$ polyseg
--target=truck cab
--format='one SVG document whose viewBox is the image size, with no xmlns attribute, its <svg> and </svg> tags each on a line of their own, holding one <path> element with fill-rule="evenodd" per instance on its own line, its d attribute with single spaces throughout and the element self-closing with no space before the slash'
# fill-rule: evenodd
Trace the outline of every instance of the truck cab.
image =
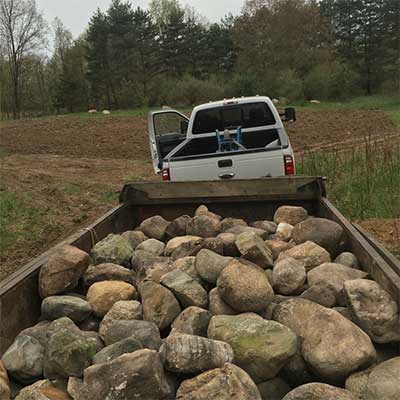
<svg viewBox="0 0 400 400">
<path fill-rule="evenodd" d="M 170 109 L 150 112 L 148 118 L 150 146 L 155 174 L 162 174 L 163 180 L 180 181 L 193 181 L 237 179 L 253 179 L 265 177 L 275 177 L 295 174 L 295 163 L 293 151 L 282 121 L 296 121 L 295 110 L 291 108 L 286 109 L 284 114 L 280 114 L 271 100 L 267 97 L 256 96 L 231 99 L 208 103 L 195 107 L 189 117 L 178 111 Z"/>
</svg>

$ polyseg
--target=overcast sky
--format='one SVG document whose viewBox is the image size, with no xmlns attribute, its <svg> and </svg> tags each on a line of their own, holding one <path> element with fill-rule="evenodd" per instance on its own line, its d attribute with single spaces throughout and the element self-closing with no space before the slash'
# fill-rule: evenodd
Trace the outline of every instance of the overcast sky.
<svg viewBox="0 0 400 400">
<path fill-rule="evenodd" d="M 112 0 L 37 0 L 38 8 L 43 11 L 45 16 L 50 24 L 55 17 L 59 17 L 64 24 L 73 34 L 75 38 L 86 29 L 90 18 L 98 7 L 103 10 L 107 9 Z M 218 21 L 227 14 L 231 13 L 235 15 L 239 13 L 245 0 L 181 0 L 181 4 L 188 4 L 194 7 L 198 12 L 206 17 L 209 21 L 213 22 Z M 151 0 L 131 0 L 131 4 L 135 8 L 139 6 L 146 9 Z"/>
</svg>

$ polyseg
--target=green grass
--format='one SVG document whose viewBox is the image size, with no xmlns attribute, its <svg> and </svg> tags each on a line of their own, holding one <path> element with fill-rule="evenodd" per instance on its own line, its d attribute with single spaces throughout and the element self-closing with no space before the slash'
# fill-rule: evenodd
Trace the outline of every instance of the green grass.
<svg viewBox="0 0 400 400">
<path fill-rule="evenodd" d="M 82 193 L 83 189 L 83 187 L 77 184 L 71 183 L 66 183 L 61 189 L 65 194 L 70 195 L 79 195 Z"/>
<path fill-rule="evenodd" d="M 30 206 L 31 202 L 29 194 L 19 195 L 15 193 L 6 191 L 0 191 L 0 253 L 2 254 L 13 246 L 20 238 L 28 238 L 35 241 L 38 237 L 38 225 L 41 215 L 40 211 Z"/>
<path fill-rule="evenodd" d="M 364 149 L 347 152 L 332 152 L 326 153 L 320 152 L 305 154 L 298 162 L 298 174 L 327 176 L 327 188 L 328 196 L 346 216 L 352 219 L 385 218 L 396 218 L 400 216 L 400 146 L 391 144 L 384 147 L 378 147 L 371 143 L 367 143 Z"/>
<path fill-rule="evenodd" d="M 354 110 L 358 109 L 367 110 L 384 110 L 396 126 L 400 127 L 400 96 L 394 97 L 375 95 L 373 96 L 365 96 L 354 98 L 350 100 L 338 102 L 339 101 L 331 102 L 329 101 L 325 102 L 323 101 L 319 104 L 315 104 L 304 101 L 292 103 L 291 106 L 292 106 L 299 110 L 309 110 L 314 111 L 327 110 L 325 111 L 334 110 Z"/>
</svg>

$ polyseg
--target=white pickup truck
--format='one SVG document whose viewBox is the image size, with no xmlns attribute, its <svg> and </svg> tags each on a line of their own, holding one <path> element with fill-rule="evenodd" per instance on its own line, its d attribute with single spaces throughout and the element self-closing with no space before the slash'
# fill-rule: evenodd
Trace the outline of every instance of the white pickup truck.
<svg viewBox="0 0 400 400">
<path fill-rule="evenodd" d="M 207 103 L 194 108 L 189 118 L 178 111 L 170 109 L 150 112 L 148 118 L 151 153 L 155 172 L 162 175 L 163 180 L 180 181 L 195 181 L 229 179 L 249 179 L 265 177 L 275 177 L 295 174 L 295 163 L 293 151 L 283 124 L 281 117 L 286 121 L 295 121 L 296 117 L 294 108 L 285 108 L 285 114 L 279 114 L 273 102 L 267 97 L 256 96 L 239 98 Z"/>
</svg>

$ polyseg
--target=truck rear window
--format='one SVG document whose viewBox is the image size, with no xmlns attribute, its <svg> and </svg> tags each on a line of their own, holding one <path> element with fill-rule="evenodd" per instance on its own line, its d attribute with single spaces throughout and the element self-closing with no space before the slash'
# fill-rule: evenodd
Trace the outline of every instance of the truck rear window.
<svg viewBox="0 0 400 400">
<path fill-rule="evenodd" d="M 276 121 L 272 112 L 265 102 L 253 103 L 221 107 L 204 110 L 197 112 L 195 118 L 192 132 L 195 134 L 201 134 L 213 132 L 217 130 L 222 131 L 225 129 L 235 129 L 240 126 L 243 128 L 249 128 L 263 126 L 274 125 Z"/>
</svg>

